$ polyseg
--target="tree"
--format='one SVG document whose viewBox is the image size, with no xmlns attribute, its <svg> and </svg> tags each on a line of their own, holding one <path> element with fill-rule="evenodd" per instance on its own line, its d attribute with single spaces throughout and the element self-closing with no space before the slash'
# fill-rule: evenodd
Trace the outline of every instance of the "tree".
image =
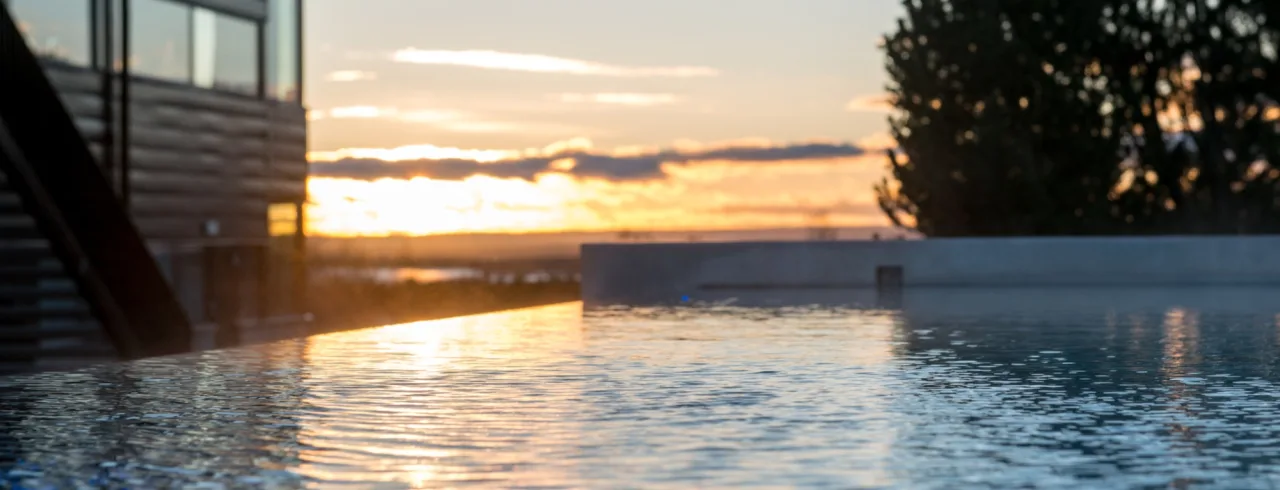
<svg viewBox="0 0 1280 490">
<path fill-rule="evenodd" d="M 1256 233 L 1280 231 L 1279 172 L 1269 162 L 1280 161 L 1275 83 L 1267 84 L 1268 75 L 1280 76 L 1276 60 L 1277 30 L 1266 23 L 1280 14 L 1280 4 L 1243 0 L 1042 0 L 905 0 L 906 16 L 884 43 L 896 112 L 889 120 L 900 149 L 889 153 L 892 176 L 876 187 L 882 209 L 896 224 L 913 226 L 927 236 L 1064 235 L 1167 233 Z"/>
</svg>

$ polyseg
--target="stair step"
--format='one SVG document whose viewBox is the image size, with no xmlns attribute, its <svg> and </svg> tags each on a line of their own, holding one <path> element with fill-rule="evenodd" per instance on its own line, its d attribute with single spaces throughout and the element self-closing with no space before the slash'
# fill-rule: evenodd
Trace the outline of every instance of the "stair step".
<svg viewBox="0 0 1280 490">
<path fill-rule="evenodd" d="M 0 252 L 7 250 L 20 250 L 39 249 L 50 250 L 49 242 L 45 239 L 13 239 L 10 237 L 5 237 L 4 241 L 0 241 Z"/>
<path fill-rule="evenodd" d="M 71 283 L 61 281 L 50 284 L 38 284 L 21 285 L 7 284 L 0 280 L 0 300 L 21 301 L 33 301 L 43 299 L 66 299 L 79 298 L 79 292 Z"/>
<path fill-rule="evenodd" d="M 15 265 L 8 265 L 0 264 L 0 283 L 11 281 L 16 281 L 36 279 L 66 279 L 67 275 L 59 264 L 49 264 Z"/>
<path fill-rule="evenodd" d="M 39 326 L 16 326 L 12 327 L 0 326 L 0 343 L 8 341 L 32 341 L 42 339 L 86 337 L 102 336 L 102 329 L 97 324 L 89 322 L 73 323 L 50 324 Z"/>
<path fill-rule="evenodd" d="M 44 260 L 57 260 L 47 241 L 42 239 L 6 239 L 0 242 L 0 264 L 27 264 Z"/>
<path fill-rule="evenodd" d="M 25 214 L 9 213 L 7 214 L 0 215 L 0 228 L 12 228 L 29 227 L 34 228 L 36 225 L 34 218 Z"/>
<path fill-rule="evenodd" d="M 85 306 L 78 304 L 72 305 L 0 306 L 0 326 L 6 322 L 13 322 L 36 321 L 50 319 L 88 319 L 92 316 Z"/>
<path fill-rule="evenodd" d="M 36 227 L 34 219 L 29 216 L 12 214 L 0 215 L 0 235 L 8 240 L 17 239 L 40 239 L 44 238 L 39 229 Z"/>
<path fill-rule="evenodd" d="M 0 191 L 0 213 L 17 213 L 23 211 L 22 203 L 19 196 L 11 192 Z"/>
</svg>

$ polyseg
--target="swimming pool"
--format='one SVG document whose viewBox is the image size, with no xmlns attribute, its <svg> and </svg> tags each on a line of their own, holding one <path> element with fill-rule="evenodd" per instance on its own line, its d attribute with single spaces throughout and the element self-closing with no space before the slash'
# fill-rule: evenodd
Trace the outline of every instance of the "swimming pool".
<svg viewBox="0 0 1280 490">
<path fill-rule="evenodd" d="M 952 488 L 968 486 L 1106 487 L 1186 485 L 1231 488 L 1272 488 L 1280 482 L 1280 295 L 1266 290 L 1165 291 L 993 291 L 910 293 L 895 310 L 843 306 L 839 292 L 795 293 L 781 306 L 778 293 L 679 308 L 608 308 L 584 313 L 574 304 L 362 330 L 193 355 L 101 366 L 81 371 L 0 378 L 0 474 L 5 482 L 33 487 L 90 484 L 146 487 L 198 484 L 229 487 L 358 485 L 379 487 L 526 486 L 573 487 L 873 487 Z"/>
</svg>

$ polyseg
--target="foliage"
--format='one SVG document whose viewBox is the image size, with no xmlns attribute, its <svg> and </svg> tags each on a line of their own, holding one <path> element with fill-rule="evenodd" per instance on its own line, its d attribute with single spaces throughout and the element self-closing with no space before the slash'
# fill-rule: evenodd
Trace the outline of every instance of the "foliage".
<svg viewBox="0 0 1280 490">
<path fill-rule="evenodd" d="M 904 0 L 906 15 L 884 44 L 896 111 L 889 121 L 900 148 L 889 153 L 892 177 L 876 187 L 882 209 L 898 225 L 911 225 L 927 236 L 984 236 L 1183 233 L 1267 233 L 1280 231 L 1280 166 L 1280 108 L 1276 104 L 1280 70 L 1276 50 L 1280 34 L 1280 2 L 1253 0 Z"/>
</svg>

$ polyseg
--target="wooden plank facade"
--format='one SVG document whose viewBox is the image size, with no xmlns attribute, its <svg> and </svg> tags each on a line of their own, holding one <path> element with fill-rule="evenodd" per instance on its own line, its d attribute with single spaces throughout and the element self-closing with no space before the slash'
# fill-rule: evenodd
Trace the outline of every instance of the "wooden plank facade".
<svg viewBox="0 0 1280 490">
<path fill-rule="evenodd" d="M 129 179 L 130 193 L 127 203 L 145 234 L 161 248 L 218 243 L 265 245 L 268 240 L 267 211 L 271 203 L 301 203 L 306 199 L 306 121 L 303 107 L 136 79 L 132 83 L 130 110 L 129 165 L 127 175 L 117 165 L 112 180 Z M 103 96 L 98 72 L 52 64 L 47 71 L 86 139 L 101 157 L 104 146 Z M 211 220 L 219 222 L 222 231 L 215 236 L 207 234 L 204 225 Z M 121 113 L 118 101 L 114 113 Z"/>
</svg>

